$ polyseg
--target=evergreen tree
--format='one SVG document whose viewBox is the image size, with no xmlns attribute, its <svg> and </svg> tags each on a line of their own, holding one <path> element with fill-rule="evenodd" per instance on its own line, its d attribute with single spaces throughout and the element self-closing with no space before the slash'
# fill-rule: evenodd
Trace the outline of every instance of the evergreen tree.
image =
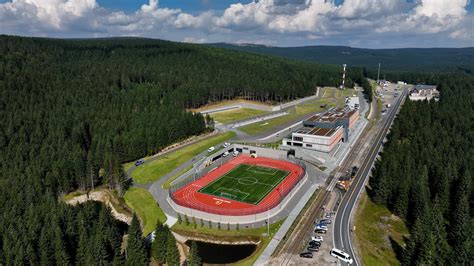
<svg viewBox="0 0 474 266">
<path fill-rule="evenodd" d="M 158 220 L 157 225 L 155 231 L 155 238 L 152 244 L 151 250 L 152 256 L 155 260 L 157 262 L 163 265 L 166 261 L 167 245 L 167 239 L 170 232 L 169 233 L 169 228 L 165 225 L 164 225 L 159 221 Z"/>
<path fill-rule="evenodd" d="M 139 220 L 135 213 L 132 218 L 131 224 L 128 230 L 128 238 L 126 252 L 126 265 L 148 265 L 148 254 L 146 246 L 145 241 L 142 236 L 142 232 Z"/>
<path fill-rule="evenodd" d="M 171 231 L 168 231 L 167 242 L 166 265 L 172 265 L 170 266 L 180 265 L 180 255 L 177 246 L 175 237 L 172 235 Z"/>
<path fill-rule="evenodd" d="M 197 266 L 202 265 L 201 259 L 199 255 L 198 250 L 197 244 L 195 241 L 191 241 L 190 251 L 189 252 L 188 265 Z"/>
</svg>

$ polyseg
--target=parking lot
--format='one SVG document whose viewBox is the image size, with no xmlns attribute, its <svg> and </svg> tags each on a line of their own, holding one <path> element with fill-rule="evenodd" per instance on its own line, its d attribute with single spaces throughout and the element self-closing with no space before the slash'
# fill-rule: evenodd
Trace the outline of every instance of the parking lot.
<svg viewBox="0 0 474 266">
<path fill-rule="evenodd" d="M 319 247 L 319 251 L 312 251 L 313 258 L 305 258 L 295 255 L 292 260 L 292 264 L 297 265 L 312 265 L 316 264 L 321 265 L 337 264 L 338 260 L 330 255 L 330 251 L 333 247 L 333 230 L 332 230 L 334 219 L 334 208 L 337 202 L 341 196 L 340 192 L 336 191 L 336 190 L 331 193 L 331 198 L 328 203 L 325 207 L 325 211 L 323 215 L 314 221 L 314 226 L 312 230 L 306 234 L 305 240 L 301 244 L 300 252 L 303 253 L 308 251 L 309 243 L 313 237 L 322 237 L 321 245 Z M 326 233 L 315 233 L 314 230 L 319 221 L 325 219 L 323 220 L 329 219 L 331 223 L 327 223 L 327 229 Z"/>
</svg>

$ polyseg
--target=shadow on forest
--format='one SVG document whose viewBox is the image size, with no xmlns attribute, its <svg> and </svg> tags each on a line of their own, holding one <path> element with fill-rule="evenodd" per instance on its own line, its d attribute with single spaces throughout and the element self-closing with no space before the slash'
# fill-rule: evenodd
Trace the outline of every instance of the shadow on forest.
<svg viewBox="0 0 474 266">
<path fill-rule="evenodd" d="M 396 255 L 397 260 L 400 262 L 402 261 L 402 257 L 404 249 L 402 246 L 401 247 L 397 241 L 396 241 L 391 237 L 389 237 L 389 238 L 391 245 L 392 248 Z M 407 239 L 404 237 L 406 242 Z"/>
</svg>

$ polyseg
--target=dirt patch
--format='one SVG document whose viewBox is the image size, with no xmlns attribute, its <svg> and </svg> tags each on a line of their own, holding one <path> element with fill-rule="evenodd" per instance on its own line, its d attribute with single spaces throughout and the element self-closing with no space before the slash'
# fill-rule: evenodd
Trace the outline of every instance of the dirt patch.
<svg viewBox="0 0 474 266">
<path fill-rule="evenodd" d="M 99 190 L 100 191 L 95 191 L 87 193 L 83 195 L 76 196 L 64 201 L 68 204 L 73 206 L 84 203 L 88 201 L 94 201 L 101 202 L 108 206 L 111 210 L 112 215 L 116 219 L 129 224 L 131 223 L 132 216 L 130 212 L 125 212 L 123 209 L 119 212 L 115 206 L 114 206 L 112 197 L 109 191 Z"/>
</svg>

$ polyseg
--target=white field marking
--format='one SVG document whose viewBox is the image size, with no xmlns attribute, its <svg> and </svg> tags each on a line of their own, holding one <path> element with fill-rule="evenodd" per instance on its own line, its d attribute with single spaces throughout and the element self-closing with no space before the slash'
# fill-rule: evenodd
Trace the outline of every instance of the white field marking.
<svg viewBox="0 0 474 266">
<path fill-rule="evenodd" d="M 230 195 L 232 199 L 237 199 L 241 201 L 242 201 L 249 196 L 249 193 L 240 191 L 239 189 L 231 189 L 223 187 L 220 188 L 216 189 L 213 193 L 213 194 L 220 195 L 224 197 L 226 197 L 222 195 L 225 194 Z M 232 193 L 227 192 L 230 191 L 232 191 L 244 195 L 243 199 L 242 196 L 237 196 Z"/>
</svg>

